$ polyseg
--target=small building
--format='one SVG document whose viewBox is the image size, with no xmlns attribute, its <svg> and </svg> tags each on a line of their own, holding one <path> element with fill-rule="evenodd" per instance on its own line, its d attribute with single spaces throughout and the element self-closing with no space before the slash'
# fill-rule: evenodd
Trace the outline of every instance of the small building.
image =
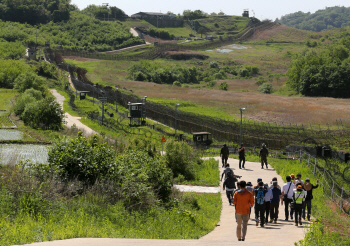
<svg viewBox="0 0 350 246">
<path fill-rule="evenodd" d="M 207 132 L 193 132 L 193 140 L 196 146 L 197 145 L 205 145 L 209 146 L 212 142 L 212 137 L 211 133 Z"/>
<path fill-rule="evenodd" d="M 155 19 L 159 17 L 166 18 L 171 18 L 171 16 L 167 14 L 163 13 L 153 12 L 139 12 L 130 16 L 132 17 L 130 18 L 146 19 L 144 18 L 149 19 Z"/>
<path fill-rule="evenodd" d="M 213 40 L 215 38 L 211 35 L 207 35 L 206 38 L 206 40 Z"/>
<path fill-rule="evenodd" d="M 128 106 L 128 111 L 129 109 L 128 117 L 130 120 L 130 125 L 133 119 L 140 119 L 140 121 L 141 125 L 145 124 L 146 114 L 146 107 L 145 103 L 130 103 L 129 101 Z"/>
<path fill-rule="evenodd" d="M 244 17 L 248 17 L 249 19 L 249 10 L 245 9 L 242 15 Z"/>
<path fill-rule="evenodd" d="M 89 92 L 90 91 L 79 91 L 79 99 L 82 100 L 86 99 L 86 97 Z"/>
<path fill-rule="evenodd" d="M 27 53 L 30 60 L 36 60 L 37 58 L 36 56 L 37 52 L 36 48 L 28 48 L 27 52 L 29 53 Z"/>
</svg>

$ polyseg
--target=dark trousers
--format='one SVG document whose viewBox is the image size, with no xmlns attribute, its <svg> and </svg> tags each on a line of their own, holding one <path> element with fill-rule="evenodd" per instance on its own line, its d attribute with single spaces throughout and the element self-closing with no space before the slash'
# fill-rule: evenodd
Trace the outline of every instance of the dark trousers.
<svg viewBox="0 0 350 246">
<path fill-rule="evenodd" d="M 227 165 L 228 156 L 222 156 L 222 167 L 225 167 L 226 163 Z"/>
<path fill-rule="evenodd" d="M 245 162 L 245 157 L 239 157 L 239 168 L 244 168 Z M 242 167 L 241 165 L 242 162 Z"/>
<path fill-rule="evenodd" d="M 301 218 L 303 205 L 302 204 L 300 205 L 295 205 L 294 209 L 295 213 L 295 223 L 301 222 Z"/>
<path fill-rule="evenodd" d="M 289 215 L 289 213 L 292 219 L 293 216 L 293 209 L 290 210 L 290 214 L 289 211 L 289 205 L 291 201 L 292 203 L 292 199 L 286 199 L 288 200 L 284 201 L 285 209 L 285 217 L 288 221 Z"/>
<path fill-rule="evenodd" d="M 265 221 L 268 222 L 270 213 L 270 202 L 265 202 Z"/>
<path fill-rule="evenodd" d="M 259 220 L 259 216 L 260 218 L 260 225 L 264 225 L 264 218 L 265 208 L 265 204 L 261 204 L 261 205 L 256 203 L 255 206 L 255 211 L 256 215 L 255 213 L 256 220 Z"/>
<path fill-rule="evenodd" d="M 230 191 L 226 190 L 226 194 L 230 205 L 231 203 L 232 205 L 233 197 L 233 191 Z"/>
<path fill-rule="evenodd" d="M 278 217 L 279 209 L 279 202 L 275 203 L 271 203 L 270 206 L 271 219 L 275 221 L 277 221 Z"/>
<path fill-rule="evenodd" d="M 264 162 L 266 166 L 267 169 L 268 166 L 267 161 L 267 157 L 265 157 L 261 156 L 261 165 L 262 169 L 264 166 Z"/>
<path fill-rule="evenodd" d="M 303 203 L 303 207 L 302 216 L 305 221 L 305 214 L 306 212 L 305 211 L 307 207 L 307 219 L 310 220 L 311 210 L 311 200 L 307 200 Z"/>
</svg>

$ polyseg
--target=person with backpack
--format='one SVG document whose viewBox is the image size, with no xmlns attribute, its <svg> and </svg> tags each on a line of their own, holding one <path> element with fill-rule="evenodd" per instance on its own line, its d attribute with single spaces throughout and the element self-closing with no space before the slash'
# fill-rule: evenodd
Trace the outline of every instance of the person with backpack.
<svg viewBox="0 0 350 246">
<path fill-rule="evenodd" d="M 254 190 L 255 196 L 255 210 L 256 226 L 258 226 L 260 221 L 260 225 L 262 227 L 264 227 L 264 222 L 265 204 L 265 195 L 267 192 L 268 191 L 264 188 L 264 184 L 261 180 L 259 183 L 259 188 L 258 188 Z M 260 216 L 260 220 L 259 219 Z"/>
<path fill-rule="evenodd" d="M 245 149 L 243 144 L 240 145 L 242 146 L 238 149 L 239 157 L 239 169 L 243 168 L 244 170 L 245 168 Z M 242 162 L 242 166 L 241 164 Z"/>
<path fill-rule="evenodd" d="M 281 203 L 282 206 L 284 201 L 285 204 L 285 220 L 288 221 L 289 215 L 289 204 L 292 202 L 294 185 L 291 181 L 291 177 L 290 176 L 286 176 L 287 183 L 284 184 L 282 188 L 282 193 L 283 199 Z M 291 219 L 293 220 L 293 209 L 291 209 L 290 214 Z"/>
<path fill-rule="evenodd" d="M 233 172 L 229 172 L 228 171 L 227 176 L 223 184 L 223 189 L 224 191 L 226 187 L 226 194 L 230 205 L 232 204 L 233 194 L 235 193 L 233 193 L 236 188 L 235 182 L 236 184 L 237 180 L 233 175 Z"/>
<path fill-rule="evenodd" d="M 223 146 L 224 147 L 222 147 L 220 152 L 220 156 L 222 159 L 222 167 L 225 167 L 226 166 L 229 155 L 229 150 L 225 142 Z"/>
<path fill-rule="evenodd" d="M 248 226 L 250 207 L 255 204 L 254 203 L 254 198 L 252 193 L 246 190 L 246 182 L 241 180 L 240 185 L 241 189 L 240 190 L 235 192 L 233 198 L 233 204 L 234 204 L 236 208 L 237 226 L 236 234 L 238 239 L 238 241 L 245 241 L 245 239 L 247 231 L 247 224 Z"/>
<path fill-rule="evenodd" d="M 301 184 L 299 184 L 298 183 L 297 188 L 293 193 L 293 199 L 295 215 L 295 226 L 298 226 L 298 221 L 300 226 L 301 225 L 302 225 L 301 219 L 303 204 L 305 202 L 306 194 L 307 196 L 307 191 L 303 190 L 303 188 Z"/>
<path fill-rule="evenodd" d="M 278 216 L 279 210 L 279 204 L 280 200 L 281 202 L 283 201 L 282 197 L 282 193 L 280 188 L 278 188 L 278 184 L 277 181 L 273 181 L 273 188 L 271 189 L 270 204 L 270 223 L 275 222 L 273 223 L 277 223 Z"/>
<path fill-rule="evenodd" d="M 319 184 L 319 180 L 317 178 L 316 185 L 311 184 L 309 178 L 306 178 L 305 181 L 304 186 L 304 190 L 308 191 L 307 192 L 307 193 L 303 207 L 303 209 L 302 216 L 305 221 L 305 210 L 307 206 L 307 220 L 310 221 L 311 209 L 311 200 L 313 199 L 313 195 L 312 193 L 313 189 L 314 189 L 318 188 Z"/>
<path fill-rule="evenodd" d="M 264 166 L 264 162 L 266 166 L 266 170 L 268 168 L 267 159 L 268 153 L 269 155 L 268 149 L 267 149 L 265 144 L 263 142 L 262 147 L 260 150 L 259 156 L 261 160 L 261 167 L 263 170 Z"/>
</svg>

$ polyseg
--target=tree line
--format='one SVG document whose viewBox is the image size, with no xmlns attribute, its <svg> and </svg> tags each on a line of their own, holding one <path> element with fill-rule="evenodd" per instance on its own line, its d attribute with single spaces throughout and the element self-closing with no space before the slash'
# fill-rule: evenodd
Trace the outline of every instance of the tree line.
<svg viewBox="0 0 350 246">
<path fill-rule="evenodd" d="M 276 18 L 276 21 L 282 24 L 299 29 L 319 32 L 323 30 L 345 27 L 350 25 L 350 7 L 343 7 L 345 6 L 340 7 L 334 6 L 336 7 L 328 7 L 325 9 L 319 10 L 312 14 L 309 12 L 305 13 L 301 11 L 282 16 L 281 19 Z"/>
</svg>

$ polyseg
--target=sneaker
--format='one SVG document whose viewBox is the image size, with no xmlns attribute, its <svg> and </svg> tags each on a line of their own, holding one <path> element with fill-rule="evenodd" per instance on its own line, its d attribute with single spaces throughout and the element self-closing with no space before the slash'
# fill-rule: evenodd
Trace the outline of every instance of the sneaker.
<svg viewBox="0 0 350 246">
<path fill-rule="evenodd" d="M 256 224 L 257 227 L 259 225 L 259 221 L 257 219 Z"/>
<path fill-rule="evenodd" d="M 300 220 L 299 225 L 302 225 L 302 222 Z"/>
<path fill-rule="evenodd" d="M 242 241 L 242 239 L 238 239 L 238 241 Z"/>
<path fill-rule="evenodd" d="M 261 224 L 261 227 L 264 227 L 264 224 Z"/>
<path fill-rule="evenodd" d="M 272 220 L 271 218 L 269 222 L 272 223 L 273 222 L 273 218 Z"/>
<path fill-rule="evenodd" d="M 277 220 L 275 220 L 274 223 L 277 224 Z"/>
<path fill-rule="evenodd" d="M 268 169 L 268 166 L 266 164 L 266 169 Z"/>
<path fill-rule="evenodd" d="M 264 169 L 262 166 L 261 169 Z"/>
<path fill-rule="evenodd" d="M 241 241 L 245 241 L 244 237 L 243 239 L 242 237 Z"/>
<path fill-rule="evenodd" d="M 285 221 L 288 221 L 288 218 L 286 218 Z"/>
<path fill-rule="evenodd" d="M 295 226 L 298 226 L 298 223 L 295 223 Z"/>
</svg>

